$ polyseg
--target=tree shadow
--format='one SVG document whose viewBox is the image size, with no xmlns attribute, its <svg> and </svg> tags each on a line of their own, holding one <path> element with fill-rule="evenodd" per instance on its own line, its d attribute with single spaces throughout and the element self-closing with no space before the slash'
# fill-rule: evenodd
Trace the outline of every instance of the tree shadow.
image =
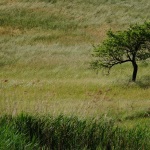
<svg viewBox="0 0 150 150">
<path fill-rule="evenodd" d="M 141 77 L 139 81 L 136 82 L 138 86 L 145 89 L 150 88 L 150 74 L 149 76 L 147 75 L 142 77 Z"/>
</svg>

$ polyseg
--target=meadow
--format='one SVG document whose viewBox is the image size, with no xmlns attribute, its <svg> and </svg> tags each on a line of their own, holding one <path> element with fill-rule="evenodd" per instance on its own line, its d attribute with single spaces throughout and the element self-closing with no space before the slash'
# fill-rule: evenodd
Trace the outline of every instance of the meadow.
<svg viewBox="0 0 150 150">
<path fill-rule="evenodd" d="M 150 61 L 143 62 L 139 62 L 139 69 L 136 83 L 131 83 L 132 68 L 131 64 L 119 65 L 112 69 L 109 76 L 106 69 L 98 71 L 90 69 L 90 63 L 93 59 L 91 55 L 94 46 L 100 43 L 106 38 L 106 34 L 109 29 L 114 31 L 123 30 L 129 27 L 130 24 L 141 23 L 150 20 L 150 2 L 147 0 L 100 0 L 102 1 L 94 0 L 17 0 L 1 0 L 0 3 L 0 112 L 1 120 L 6 115 L 11 115 L 14 119 L 22 113 L 26 113 L 32 116 L 37 115 L 37 116 L 50 115 L 57 118 L 61 113 L 66 116 L 76 116 L 81 119 L 88 119 L 93 118 L 98 119 L 102 117 L 106 120 L 114 120 L 115 124 L 127 128 L 131 128 L 141 124 L 144 129 L 145 125 L 150 125 L 149 117 L 150 113 Z M 142 131 L 143 135 L 147 132 Z M 86 144 L 81 148 L 86 147 Z"/>
</svg>

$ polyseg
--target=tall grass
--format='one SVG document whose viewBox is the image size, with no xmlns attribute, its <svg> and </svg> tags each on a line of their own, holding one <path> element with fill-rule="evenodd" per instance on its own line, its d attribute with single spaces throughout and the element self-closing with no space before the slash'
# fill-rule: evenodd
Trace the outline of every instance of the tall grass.
<svg viewBox="0 0 150 150">
<path fill-rule="evenodd" d="M 34 12 L 34 10 L 29 10 L 22 8 L 11 8 L 9 9 L 1 9 L 0 12 L 0 26 L 10 26 L 15 28 L 24 29 L 38 28 L 49 29 L 56 29 L 63 30 L 74 29 L 78 26 L 74 22 L 62 16 L 59 16 L 54 13 L 49 15 L 49 14 L 41 12 L 42 13 Z"/>
<path fill-rule="evenodd" d="M 58 1 L 54 0 L 39 0 L 35 1 L 29 0 L 21 1 L 17 0 L 12 3 L 10 1 L 4 0 L 5 3 L 0 4 L 0 26 L 11 26 L 14 28 L 27 29 L 35 28 L 42 29 L 50 29 L 68 30 L 73 29 L 71 30 L 79 29 L 86 30 L 92 27 L 93 28 L 98 29 L 102 25 L 108 26 L 113 28 L 118 27 L 122 28 L 126 27 L 130 24 L 137 23 L 141 23 L 146 20 L 150 19 L 149 6 L 150 5 L 148 0 L 138 0 L 140 1 L 133 0 L 129 1 L 113 0 L 105 1 L 107 0 L 100 1 L 96 0 L 92 1 L 90 0 L 86 1 L 80 0 L 71 2 L 67 0 L 63 1 L 59 0 Z"/>
<path fill-rule="evenodd" d="M 31 141 L 31 142 L 27 139 L 25 134 L 19 133 L 19 131 L 17 131 L 14 125 L 13 120 L 11 117 L 7 116 L 4 116 L 0 118 L 0 149 L 3 150 L 9 150 L 7 149 L 18 150 L 16 149 L 22 150 L 26 149 L 28 150 L 32 150 L 36 148 L 38 148 L 38 143 L 36 143 L 33 141 Z"/>
<path fill-rule="evenodd" d="M 32 143 L 38 143 L 38 148 L 41 149 L 56 150 L 60 149 L 63 150 L 76 149 L 81 150 L 79 149 L 96 150 L 118 150 L 141 149 L 148 150 L 150 147 L 149 139 L 150 137 L 150 132 L 148 127 L 140 125 L 130 129 L 123 128 L 114 126 L 113 122 L 111 120 L 107 120 L 100 119 L 99 121 L 90 119 L 86 120 L 82 120 L 75 117 L 66 117 L 61 115 L 57 117 L 52 117 L 48 116 L 43 118 L 44 117 L 38 117 L 27 115 L 21 115 L 13 118 L 4 116 L 0 118 L 1 122 L 7 126 L 11 123 L 13 130 L 8 129 L 6 129 L 6 132 L 11 132 L 9 136 L 13 136 L 13 131 L 14 130 L 20 135 L 24 135 L 24 139 L 22 139 L 22 142 L 27 144 L 25 140 L 26 139 Z M 11 143 L 14 144 L 19 143 L 19 141 L 15 140 Z M 25 145 L 22 145 L 21 149 L 25 149 Z M 15 146 L 16 150 L 18 148 L 16 144 Z M 2 144 L 0 141 L 0 147 Z M 8 142 L 3 142 L 6 144 Z"/>
<path fill-rule="evenodd" d="M 29 149 L 58 150 L 124 150 L 139 149 L 150 150 L 150 145 L 149 141 L 150 137 L 149 124 L 150 89 L 149 66 L 150 68 L 149 60 L 145 63 L 139 63 L 139 70 L 137 80 L 134 84 L 130 82 L 130 77 L 133 67 L 128 64 L 116 67 L 112 70 L 110 75 L 106 77 L 105 70 L 101 70 L 98 74 L 89 68 L 89 63 L 91 60 L 91 53 L 92 45 L 99 43 L 105 39 L 107 30 L 111 29 L 116 30 L 127 28 L 130 24 L 139 23 L 150 19 L 150 0 L 59 0 L 0 0 L 0 117 L 0 149 L 4 150 L 8 149 L 17 150 Z M 28 113 L 31 115 L 18 115 L 22 112 Z M 84 119 L 92 117 L 98 119 Z M 53 116 L 46 116 L 51 113 Z M 4 116 L 6 114 L 11 116 Z M 73 117 L 66 117 L 71 115 Z"/>
<path fill-rule="evenodd" d="M 57 114 L 62 113 L 69 114 L 73 114 L 85 116 L 97 116 L 101 114 L 113 117 L 115 116 L 124 117 L 130 116 L 132 113 L 145 112 L 149 109 L 150 99 L 150 94 L 149 89 L 150 85 L 149 70 L 149 60 L 145 66 L 144 62 L 139 64 L 139 70 L 137 79 L 137 83 L 133 84 L 129 82 L 133 67 L 128 64 L 114 68 L 108 77 L 103 70 L 97 74 L 92 70 L 89 69 L 89 63 L 91 60 L 91 54 L 92 44 L 96 44 L 102 41 L 105 37 L 108 29 L 116 30 L 123 29 L 136 22 L 141 23 L 145 20 L 149 20 L 150 16 L 149 7 L 150 1 L 146 0 L 134 0 L 130 1 L 124 0 L 104 0 L 100 1 L 96 0 L 74 0 L 70 2 L 69 0 L 59 0 L 55 1 L 47 0 L 1 0 L 0 3 L 0 113 L 17 114 L 23 111 L 33 113 L 52 113 Z"/>
</svg>

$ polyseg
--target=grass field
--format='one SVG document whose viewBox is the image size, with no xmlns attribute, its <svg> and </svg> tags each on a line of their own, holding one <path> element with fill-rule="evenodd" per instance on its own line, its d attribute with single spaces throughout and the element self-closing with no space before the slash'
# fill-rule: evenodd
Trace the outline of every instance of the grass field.
<svg viewBox="0 0 150 150">
<path fill-rule="evenodd" d="M 131 64 L 119 65 L 112 69 L 108 77 L 105 70 L 95 71 L 90 68 L 90 63 L 93 59 L 91 55 L 93 49 L 92 44 L 96 45 L 102 42 L 106 37 L 106 33 L 110 28 L 114 31 L 121 30 L 128 28 L 130 24 L 141 23 L 150 20 L 150 0 L 100 0 L 74 0 L 72 1 L 66 0 L 1 0 L 0 2 L 0 116 L 3 116 L 4 114 L 16 116 L 22 112 L 31 114 L 46 115 L 50 114 L 55 117 L 60 114 L 77 116 L 83 118 L 99 118 L 102 116 L 107 119 L 111 119 L 115 120 L 117 124 L 132 126 L 136 124 L 146 124 L 150 125 L 149 117 L 150 113 L 150 61 L 143 62 L 139 62 L 139 69 L 136 83 L 130 82 L 132 72 L 132 68 Z"/>
</svg>

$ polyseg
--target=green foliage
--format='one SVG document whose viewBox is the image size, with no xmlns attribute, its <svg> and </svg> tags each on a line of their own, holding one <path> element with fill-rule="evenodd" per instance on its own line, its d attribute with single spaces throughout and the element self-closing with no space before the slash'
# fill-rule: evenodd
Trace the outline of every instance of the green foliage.
<svg viewBox="0 0 150 150">
<path fill-rule="evenodd" d="M 9 116 L 4 116 L 0 118 L 0 150 L 9 150 L 7 149 L 16 150 L 23 150 L 25 149 L 30 150 L 37 149 L 38 145 L 38 144 L 33 142 L 33 141 L 30 142 L 26 137 L 25 135 L 18 132 L 18 129 L 17 131 L 14 124 L 14 120 Z"/>
<path fill-rule="evenodd" d="M 101 66 L 110 68 L 117 64 L 126 63 L 124 62 L 134 61 L 133 58 L 134 60 L 136 56 L 136 60 L 144 60 L 150 57 L 150 23 L 145 23 L 142 25 L 138 25 L 130 26 L 130 28 L 128 30 L 124 31 L 120 31 L 116 33 L 111 32 L 113 31 L 108 31 L 107 36 L 108 34 L 108 39 L 105 40 L 102 45 L 98 45 L 97 47 L 94 47 L 94 51 L 93 56 L 97 58 L 93 63 L 93 66 L 97 68 L 98 68 Z"/>
<path fill-rule="evenodd" d="M 150 58 L 150 23 L 148 22 L 146 22 L 142 25 L 138 25 L 138 24 L 130 26 L 130 28 L 129 29 L 124 31 L 120 31 L 116 33 L 113 33 L 111 30 L 107 32 L 108 38 L 103 43 L 103 44 L 96 47 L 94 47 L 94 51 L 93 56 L 97 58 L 96 59 L 92 64 L 94 68 L 96 68 L 103 67 L 111 69 L 114 65 L 130 62 L 132 63 L 134 68 L 133 77 L 133 81 L 135 80 L 137 71 L 137 66 L 136 61 L 143 60 L 147 60 L 145 59 Z"/>
<path fill-rule="evenodd" d="M 134 128 L 128 129 L 123 128 L 114 126 L 113 121 L 104 121 L 103 119 L 97 120 L 90 119 L 86 119 L 81 120 L 76 117 L 66 117 L 62 115 L 55 117 L 48 116 L 46 117 L 36 117 L 23 114 L 16 117 L 0 117 L 1 123 L 5 121 L 4 125 L 7 127 L 11 122 L 13 130 L 17 131 L 16 137 L 18 134 L 21 138 L 18 140 L 18 144 L 22 144 L 21 149 L 25 148 L 23 144 L 29 145 L 26 141 L 30 141 L 32 146 L 36 146 L 34 143 L 39 143 L 39 145 L 36 145 L 43 149 L 47 149 L 47 150 L 51 149 L 55 150 L 60 149 L 67 149 L 65 150 L 74 149 L 78 149 L 78 150 L 82 149 L 93 150 L 97 149 L 99 150 L 104 149 L 120 150 L 120 149 L 124 150 L 135 149 L 143 149 L 148 150 L 150 147 L 149 142 L 150 134 L 149 127 L 140 125 Z M 10 141 L 15 140 L 10 136 L 14 133 L 11 131 L 10 135 L 5 138 L 5 140 L 10 137 Z M 14 149 L 20 148 L 16 145 L 14 145 Z M 4 131 L 1 135 L 1 137 L 4 136 Z M 25 149 L 31 149 L 28 147 Z M 12 142 L 15 143 L 15 141 Z"/>
</svg>

